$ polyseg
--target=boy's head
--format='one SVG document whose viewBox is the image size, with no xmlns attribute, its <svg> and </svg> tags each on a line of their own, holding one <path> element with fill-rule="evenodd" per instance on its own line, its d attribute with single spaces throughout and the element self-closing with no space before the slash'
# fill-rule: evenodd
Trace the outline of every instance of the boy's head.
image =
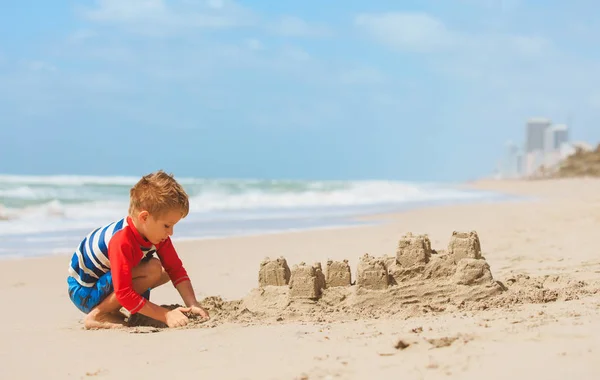
<svg viewBox="0 0 600 380">
<path fill-rule="evenodd" d="M 181 219 L 186 217 L 189 212 L 189 199 L 183 187 L 174 179 L 173 175 L 168 174 L 161 170 L 144 176 L 130 189 L 130 200 L 129 213 L 141 234 L 148 240 L 154 244 L 158 244 L 173 234 L 173 226 Z"/>
</svg>

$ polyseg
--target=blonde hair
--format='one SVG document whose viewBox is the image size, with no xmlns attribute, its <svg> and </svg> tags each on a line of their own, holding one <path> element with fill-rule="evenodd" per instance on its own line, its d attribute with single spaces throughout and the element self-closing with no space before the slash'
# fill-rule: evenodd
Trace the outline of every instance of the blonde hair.
<svg viewBox="0 0 600 380">
<path fill-rule="evenodd" d="M 136 212 L 147 210 L 154 218 L 172 210 L 180 210 L 184 219 L 189 214 L 189 202 L 188 195 L 180 184 L 175 180 L 173 175 L 165 173 L 162 169 L 159 171 L 145 175 L 130 189 L 130 199 L 129 214 L 132 215 Z"/>
</svg>

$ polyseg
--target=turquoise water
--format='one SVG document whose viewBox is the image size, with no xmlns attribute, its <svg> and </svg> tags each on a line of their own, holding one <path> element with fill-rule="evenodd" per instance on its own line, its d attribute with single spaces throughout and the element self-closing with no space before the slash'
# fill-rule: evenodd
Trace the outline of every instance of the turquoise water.
<svg viewBox="0 0 600 380">
<path fill-rule="evenodd" d="M 311 181 L 178 178 L 190 197 L 190 215 L 176 226 L 174 240 L 256 234 L 282 231 L 355 225 L 354 216 L 393 211 L 433 204 L 498 200 L 507 198 L 500 194 L 467 190 L 443 184 L 394 181 Z M 69 252 L 85 234 L 94 228 L 121 217 L 127 213 L 129 190 L 138 178 L 124 177 L 43 176 L 16 176 L 0 175 L 0 256 L 33 256 Z"/>
</svg>

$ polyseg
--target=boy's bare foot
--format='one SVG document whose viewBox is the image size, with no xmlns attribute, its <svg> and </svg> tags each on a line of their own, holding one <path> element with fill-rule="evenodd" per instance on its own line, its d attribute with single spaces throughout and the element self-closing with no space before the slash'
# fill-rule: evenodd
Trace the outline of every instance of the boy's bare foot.
<svg viewBox="0 0 600 380">
<path fill-rule="evenodd" d="M 84 327 L 87 329 L 108 329 L 125 328 L 125 322 L 123 317 L 111 313 L 105 314 L 101 313 L 96 310 L 92 310 L 84 319 Z"/>
<path fill-rule="evenodd" d="M 113 315 L 122 318 L 127 318 L 131 316 L 127 313 L 122 311 L 124 309 L 118 309 L 120 310 L 116 310 L 110 313 Z"/>
</svg>

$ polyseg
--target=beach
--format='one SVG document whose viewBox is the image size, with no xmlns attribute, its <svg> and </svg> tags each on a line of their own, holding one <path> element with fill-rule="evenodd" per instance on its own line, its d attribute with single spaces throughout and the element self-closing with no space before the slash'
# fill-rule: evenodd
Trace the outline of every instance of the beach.
<svg viewBox="0 0 600 380">
<path fill-rule="evenodd" d="M 477 181 L 463 185 L 467 188 L 499 192 L 526 197 L 514 200 L 435 206 L 360 217 L 375 224 L 248 236 L 179 241 L 175 244 L 189 273 L 199 299 L 216 296 L 226 301 L 247 297 L 257 286 L 261 260 L 283 256 L 291 268 L 296 264 L 348 260 L 354 279 L 360 256 L 396 256 L 399 241 L 405 233 L 427 234 L 435 251 L 447 250 L 453 231 L 476 231 L 481 244 L 481 252 L 494 278 L 506 288 L 465 306 L 426 307 L 420 303 L 398 307 L 395 314 L 361 313 L 343 319 L 343 312 L 325 313 L 316 318 L 305 315 L 257 318 L 248 315 L 236 321 L 223 321 L 179 329 L 134 328 L 112 331 L 85 331 L 81 325 L 82 315 L 69 301 L 65 282 L 70 252 L 43 257 L 3 260 L 0 267 L 0 296 L 3 306 L 0 318 L 0 379 L 50 378 L 134 378 L 157 379 L 171 376 L 216 379 L 448 379 L 565 378 L 600 379 L 600 363 L 596 358 L 600 350 L 600 263 L 598 235 L 600 228 L 600 179 L 568 179 L 539 181 Z M 182 302 L 175 289 L 169 284 L 153 291 L 151 300 L 162 305 Z"/>
</svg>

